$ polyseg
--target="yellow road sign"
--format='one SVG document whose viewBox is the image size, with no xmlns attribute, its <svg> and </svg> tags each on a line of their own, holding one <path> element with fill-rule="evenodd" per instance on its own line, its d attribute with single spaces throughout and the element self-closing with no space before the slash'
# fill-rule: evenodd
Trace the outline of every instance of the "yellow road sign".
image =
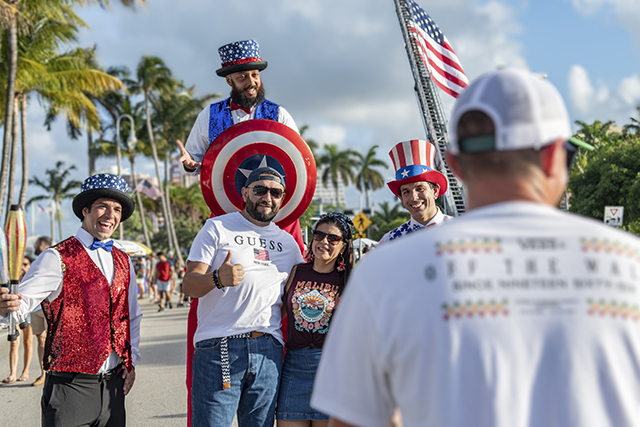
<svg viewBox="0 0 640 427">
<path fill-rule="evenodd" d="M 365 212 L 360 212 L 353 220 L 354 225 L 357 230 L 361 233 L 363 233 L 372 223 L 372 221 L 363 213 Z"/>
<path fill-rule="evenodd" d="M 366 238 L 366 233 L 355 233 L 355 238 L 358 239 L 362 238 Z"/>
</svg>

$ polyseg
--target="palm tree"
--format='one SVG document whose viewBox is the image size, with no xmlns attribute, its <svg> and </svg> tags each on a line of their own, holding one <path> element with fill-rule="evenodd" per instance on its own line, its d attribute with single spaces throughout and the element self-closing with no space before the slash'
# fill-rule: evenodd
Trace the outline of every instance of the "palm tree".
<svg viewBox="0 0 640 427">
<path fill-rule="evenodd" d="M 308 138 L 304 138 L 304 135 L 308 129 L 308 125 L 303 125 L 300 129 L 300 135 L 305 141 L 309 147 L 315 160 L 316 156 L 316 152 L 318 148 L 318 144 L 315 140 Z"/>
<path fill-rule="evenodd" d="M 582 127 L 577 133 L 584 138 L 584 141 L 594 146 L 597 149 L 607 142 L 607 136 L 611 127 L 615 123 L 612 121 L 608 121 L 604 123 L 598 120 L 597 120 L 591 125 L 583 121 L 578 120 L 574 122 Z"/>
<path fill-rule="evenodd" d="M 363 156 L 360 152 L 355 153 L 359 160 L 357 166 L 359 171 L 355 181 L 357 189 L 361 192 L 364 190 L 367 208 L 371 207 L 369 203 L 369 193 L 372 189 L 374 191 L 384 187 L 385 181 L 381 173 L 374 168 L 379 167 L 383 167 L 388 170 L 388 165 L 383 161 L 376 158 L 376 150 L 379 146 L 375 145 Z"/>
<path fill-rule="evenodd" d="M 623 130 L 623 134 L 626 136 L 632 133 L 636 134 L 637 136 L 640 131 L 640 120 L 636 119 L 637 118 L 630 117 L 631 121 L 631 123 L 624 126 Z M 638 106 L 637 109 L 640 114 L 640 106 Z"/>
<path fill-rule="evenodd" d="M 205 201 L 199 183 L 195 183 L 188 187 L 170 185 L 170 197 L 173 202 L 172 210 L 175 217 L 183 216 L 188 218 L 193 222 L 198 223 L 209 216 L 210 210 Z"/>
<path fill-rule="evenodd" d="M 131 116 L 136 124 L 142 124 L 144 121 L 143 107 L 141 103 L 132 104 L 130 97 L 125 94 L 111 93 L 107 97 L 96 100 L 108 110 L 113 122 L 103 128 L 104 132 L 111 131 L 115 131 L 117 118 L 123 114 L 127 114 Z M 125 141 L 129 141 L 130 128 L 126 126 L 122 128 L 120 144 L 121 151 L 125 153 L 129 160 L 131 165 L 131 172 L 133 188 L 136 189 L 138 184 L 135 167 L 135 159 L 138 154 L 150 155 L 150 146 L 145 139 L 146 134 L 142 127 L 134 130 L 137 140 L 135 145 L 130 145 Z M 91 155 L 96 157 L 101 155 L 116 156 L 117 154 L 116 145 L 119 141 L 108 141 L 101 139 L 96 142 L 91 149 Z M 136 197 L 137 209 L 140 215 L 142 230 L 146 246 L 151 248 L 150 238 L 149 233 L 147 228 L 145 210 L 140 193 L 136 191 Z M 117 139 L 117 135 L 114 135 L 114 139 Z"/>
<path fill-rule="evenodd" d="M 167 204 L 165 199 L 162 181 L 162 177 L 159 170 L 158 151 L 156 145 L 151 120 L 151 98 L 157 99 L 158 97 L 163 96 L 173 91 L 177 84 L 170 70 L 159 57 L 151 56 L 143 56 L 137 68 L 137 82 L 131 82 L 130 89 L 131 93 L 142 93 L 144 97 L 146 117 L 146 126 L 157 176 L 159 187 L 162 194 L 161 198 L 162 210 L 168 237 L 168 248 L 175 248 L 173 243 L 171 226 Z"/>
<path fill-rule="evenodd" d="M 58 161 L 53 169 L 48 169 L 44 171 L 49 179 L 41 180 L 35 175 L 29 182 L 43 189 L 47 194 L 32 197 L 27 203 L 27 207 L 36 201 L 47 199 L 51 199 L 55 212 L 55 217 L 58 223 L 59 239 L 63 240 L 62 227 L 62 215 L 60 207 L 61 203 L 64 199 L 69 199 L 74 197 L 76 193 L 74 190 L 80 187 L 82 183 L 79 181 L 69 179 L 71 171 L 77 169 L 73 165 L 68 168 L 64 169 L 64 162 Z M 54 236 L 53 224 L 54 216 L 52 212 L 51 217 L 51 235 Z"/>
<path fill-rule="evenodd" d="M 4 117 L 5 127 L 3 141 L 3 148 L 0 169 L 0 200 L 4 200 L 9 162 L 9 151 L 12 129 L 11 121 L 15 120 L 14 101 L 16 93 L 16 86 L 18 67 L 18 34 L 27 34 L 33 26 L 32 16 L 42 16 L 55 21 L 75 25 L 87 26 L 72 10 L 73 5 L 95 4 L 110 5 L 108 0 L 0 0 L 0 27 L 7 29 L 7 40 L 3 47 L 7 54 L 2 56 L 8 59 L 7 64 L 7 84 L 5 88 L 5 105 Z M 126 7 L 134 8 L 137 0 L 121 0 L 120 2 Z M 2 207 L 0 203 L 0 216 L 2 213 Z M 138 0 L 141 4 L 146 0 Z"/>
<path fill-rule="evenodd" d="M 209 94 L 199 97 L 194 97 L 195 87 L 193 86 L 188 88 L 184 87 L 183 83 L 179 83 L 173 91 L 161 97 L 152 98 L 152 121 L 157 139 L 160 155 L 164 160 L 166 164 L 171 157 L 171 153 L 176 147 L 175 140 L 186 140 L 186 139 L 198 115 L 202 110 L 212 99 L 220 96 L 220 94 Z M 169 196 L 169 184 L 165 189 L 165 197 L 173 239 L 176 245 L 176 253 L 180 260 L 182 256 L 174 226 L 172 202 L 175 200 Z M 168 167 L 165 167 L 165 175 L 168 171 Z"/>
<path fill-rule="evenodd" d="M 97 112 L 88 97 L 125 87 L 121 81 L 100 71 L 94 49 L 76 49 L 61 54 L 57 54 L 58 46 L 74 41 L 78 31 L 77 26 L 64 22 L 53 21 L 41 15 L 33 14 L 34 27 L 30 33 L 19 37 L 20 55 L 18 62 L 14 99 L 21 102 L 22 109 L 14 108 L 13 129 L 18 127 L 18 116 L 21 116 L 22 129 L 23 179 L 20 195 L 19 204 L 24 205 L 28 180 L 26 168 L 28 164 L 26 117 L 28 97 L 30 93 L 36 94 L 48 109 L 46 122 L 48 126 L 58 114 L 63 114 L 72 126 L 78 127 L 85 123 L 88 128 L 99 128 L 100 123 Z M 3 165 L 5 171 L 10 170 L 7 203 L 13 204 L 13 182 L 15 178 L 15 162 L 18 155 L 12 154 Z M 18 143 L 18 132 L 14 131 L 14 137 L 11 151 L 16 154 Z M 8 70 L 0 66 L 0 75 Z"/>
<path fill-rule="evenodd" d="M 380 218 L 384 223 L 390 223 L 401 217 L 406 216 L 406 212 L 404 211 L 401 203 L 398 203 L 391 208 L 388 201 L 384 201 L 379 204 L 380 210 L 376 212 L 376 216 Z"/>
<path fill-rule="evenodd" d="M 339 193 L 338 188 L 340 178 L 345 186 L 354 181 L 354 170 L 357 165 L 356 157 L 358 153 L 352 150 L 339 151 L 338 146 L 331 144 L 324 144 L 324 153 L 319 156 L 318 161 L 319 165 L 325 168 L 322 174 L 322 180 L 324 187 L 330 181 L 334 188 L 336 199 L 336 208 L 339 208 Z"/>
</svg>

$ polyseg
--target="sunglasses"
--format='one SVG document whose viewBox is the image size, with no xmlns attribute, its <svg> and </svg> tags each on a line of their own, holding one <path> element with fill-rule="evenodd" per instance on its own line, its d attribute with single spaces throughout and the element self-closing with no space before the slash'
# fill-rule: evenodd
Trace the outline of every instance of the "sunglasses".
<svg viewBox="0 0 640 427">
<path fill-rule="evenodd" d="M 318 230 L 317 230 L 313 232 L 313 236 L 314 240 L 319 241 L 321 241 L 326 237 L 329 243 L 334 246 L 338 244 L 342 240 L 342 236 L 334 234 L 328 234 Z"/>
<path fill-rule="evenodd" d="M 274 199 L 279 199 L 283 196 L 284 192 L 282 189 L 266 187 L 267 186 L 258 185 L 256 185 L 251 188 L 253 191 L 254 195 L 260 197 L 264 196 L 269 192 Z"/>
</svg>

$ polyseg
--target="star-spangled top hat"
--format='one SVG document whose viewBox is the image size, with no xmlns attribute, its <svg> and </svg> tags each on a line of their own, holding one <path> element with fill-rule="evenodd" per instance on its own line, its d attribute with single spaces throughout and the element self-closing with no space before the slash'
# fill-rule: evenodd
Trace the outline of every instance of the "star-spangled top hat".
<svg viewBox="0 0 640 427">
<path fill-rule="evenodd" d="M 131 216 L 135 209 L 135 204 L 133 198 L 129 195 L 130 191 L 128 184 L 119 176 L 112 174 L 103 173 L 94 175 L 89 177 L 82 183 L 80 193 L 75 196 L 73 200 L 72 206 L 74 213 L 80 220 L 85 219 L 82 210 L 87 204 L 91 203 L 100 198 L 108 198 L 116 200 L 121 203 L 122 209 L 121 222 L 123 222 Z"/>
<path fill-rule="evenodd" d="M 224 77 L 232 73 L 256 69 L 260 71 L 267 67 L 267 62 L 260 59 L 259 44 L 254 40 L 244 40 L 230 43 L 219 48 L 218 51 L 220 55 L 222 64 L 220 69 L 216 70 L 217 75 Z"/>
<path fill-rule="evenodd" d="M 427 141 L 417 139 L 398 143 L 389 153 L 394 165 L 396 172 L 396 180 L 386 184 L 395 195 L 399 197 L 400 189 L 402 185 L 419 181 L 427 181 L 438 185 L 440 189 L 438 196 L 442 195 L 447 191 L 448 183 L 445 176 L 434 168 L 435 151 L 435 147 Z"/>
</svg>

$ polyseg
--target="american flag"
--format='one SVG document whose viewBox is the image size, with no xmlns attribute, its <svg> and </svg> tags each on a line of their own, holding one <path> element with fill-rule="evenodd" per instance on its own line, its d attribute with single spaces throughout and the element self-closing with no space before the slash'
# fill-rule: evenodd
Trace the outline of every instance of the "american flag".
<svg viewBox="0 0 640 427">
<path fill-rule="evenodd" d="M 416 42 L 419 49 L 420 58 L 426 67 L 437 86 L 456 99 L 459 94 L 468 84 L 468 80 L 457 57 L 447 39 L 439 28 L 426 12 L 412 0 L 404 0 L 409 14 L 408 30 L 410 35 Z"/>
<path fill-rule="evenodd" d="M 254 258 L 258 260 L 265 261 L 270 261 L 269 254 L 267 250 L 254 248 Z"/>
<path fill-rule="evenodd" d="M 137 185 L 136 191 L 141 193 L 145 195 L 151 199 L 154 200 L 158 199 L 162 194 L 158 188 L 152 184 L 146 179 L 142 179 L 144 180 Z"/>
</svg>

